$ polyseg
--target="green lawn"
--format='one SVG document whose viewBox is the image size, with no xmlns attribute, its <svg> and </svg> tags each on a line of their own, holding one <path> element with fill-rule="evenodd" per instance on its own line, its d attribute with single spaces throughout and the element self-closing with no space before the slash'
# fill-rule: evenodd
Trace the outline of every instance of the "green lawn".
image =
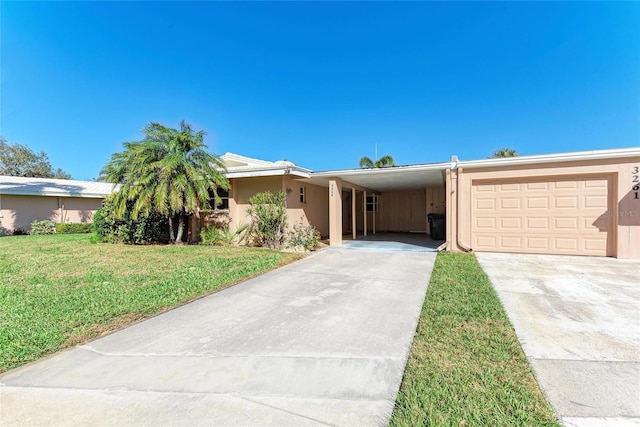
<svg viewBox="0 0 640 427">
<path fill-rule="evenodd" d="M 88 235 L 50 235 L 46 236 L 12 236 L 0 238 L 0 373 L 59 350 L 123 327 L 142 318 L 148 317 L 214 291 L 300 258 L 300 255 L 257 249 L 236 247 L 182 246 L 131 246 L 104 244 L 90 244 Z"/>
<path fill-rule="evenodd" d="M 437 257 L 408 362 L 390 425 L 399 426 L 559 426 L 553 411 L 541 392 L 510 323 L 487 277 L 472 254 L 439 253 Z"/>
</svg>

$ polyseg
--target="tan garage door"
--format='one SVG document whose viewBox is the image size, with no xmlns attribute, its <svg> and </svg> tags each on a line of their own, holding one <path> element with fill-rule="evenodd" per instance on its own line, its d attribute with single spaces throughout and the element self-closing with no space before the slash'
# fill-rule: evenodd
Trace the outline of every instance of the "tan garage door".
<svg viewBox="0 0 640 427">
<path fill-rule="evenodd" d="M 483 251 L 537 253 L 589 255 L 600 256 L 613 255 L 607 253 L 607 246 L 611 221 L 607 215 L 610 178 L 603 176 L 588 177 L 551 177 L 542 179 L 486 181 L 474 182 L 472 190 L 472 246 L 474 250 Z"/>
</svg>

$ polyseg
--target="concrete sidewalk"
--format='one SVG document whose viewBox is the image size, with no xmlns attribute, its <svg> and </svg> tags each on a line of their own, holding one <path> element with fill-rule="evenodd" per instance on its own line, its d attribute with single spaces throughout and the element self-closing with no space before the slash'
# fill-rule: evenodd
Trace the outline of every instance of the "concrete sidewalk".
<svg viewBox="0 0 640 427">
<path fill-rule="evenodd" d="M 322 251 L 302 260 L 148 320 L 106 337 L 7 373 L 0 377 L 0 422 L 1 426 L 68 425 L 118 426 L 127 425 L 276 425 L 280 426 L 329 425 L 387 425 L 400 383 L 436 253 L 358 251 L 352 249 Z"/>
<path fill-rule="evenodd" d="M 636 260 L 567 256 L 477 253 L 477 258 L 496 289 L 514 327 L 524 351 L 530 361 L 541 387 L 565 425 L 586 427 L 605 426 L 640 426 L 640 262 Z"/>
</svg>

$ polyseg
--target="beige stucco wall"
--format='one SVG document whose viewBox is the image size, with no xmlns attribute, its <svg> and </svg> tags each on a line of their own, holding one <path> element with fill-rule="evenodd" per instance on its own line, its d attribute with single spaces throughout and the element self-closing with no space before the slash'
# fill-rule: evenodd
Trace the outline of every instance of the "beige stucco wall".
<svg viewBox="0 0 640 427">
<path fill-rule="evenodd" d="M 460 250 L 470 246 L 472 225 L 472 186 L 474 181 L 483 180 L 543 178 L 551 180 L 555 177 L 582 176 L 592 176 L 597 175 L 610 177 L 612 183 L 609 195 L 609 208 L 601 214 L 600 221 L 610 221 L 613 231 L 608 242 L 608 255 L 623 258 L 640 258 L 640 199 L 635 199 L 634 182 L 634 170 L 640 170 L 640 157 L 624 159 L 591 160 L 530 165 L 516 165 L 511 167 L 466 169 L 459 169 L 448 172 L 448 180 L 447 203 L 450 207 L 447 213 L 447 238 L 450 250 Z"/>
<path fill-rule="evenodd" d="M 286 202 L 289 226 L 291 227 L 296 224 L 311 225 L 315 227 L 323 237 L 329 236 L 329 193 L 328 188 L 298 181 L 292 176 L 285 176 L 283 179 L 284 191 L 291 190 L 291 194 L 287 195 Z M 304 187 L 306 194 L 306 203 L 300 203 L 300 187 Z"/>
<path fill-rule="evenodd" d="M 250 219 L 246 212 L 249 205 L 248 201 L 254 195 L 260 192 L 269 191 L 275 193 L 281 191 L 286 193 L 289 188 L 292 192 L 286 198 L 287 213 L 289 228 L 298 223 L 314 226 L 324 236 L 328 236 L 329 232 L 328 209 L 328 188 L 295 181 L 296 176 L 288 175 L 283 176 L 240 178 L 231 179 L 231 189 L 229 203 L 230 226 L 233 230 L 243 224 L 250 224 Z M 302 204 L 299 200 L 299 190 L 302 185 L 306 190 L 306 203 Z"/>
<path fill-rule="evenodd" d="M 428 232 L 428 225 L 426 217 L 428 213 L 445 213 L 445 194 L 444 187 L 429 187 L 424 189 L 416 190 L 382 192 L 378 198 L 378 211 L 375 215 L 375 227 L 377 232 Z M 343 231 L 346 233 L 351 231 L 351 192 L 349 188 L 348 191 L 343 193 L 344 200 L 343 207 Z M 364 230 L 364 218 L 363 191 L 356 191 L 356 230 L 360 235 Z M 367 232 L 373 232 L 374 212 L 367 212 Z"/>
<path fill-rule="evenodd" d="M 28 230 L 32 221 L 47 219 L 57 222 L 76 223 L 84 223 L 91 222 L 95 212 L 101 205 L 102 199 L 93 198 L 38 196 L 6 195 L 0 195 L 0 223 L 3 228 L 10 231 L 20 228 Z"/>
</svg>

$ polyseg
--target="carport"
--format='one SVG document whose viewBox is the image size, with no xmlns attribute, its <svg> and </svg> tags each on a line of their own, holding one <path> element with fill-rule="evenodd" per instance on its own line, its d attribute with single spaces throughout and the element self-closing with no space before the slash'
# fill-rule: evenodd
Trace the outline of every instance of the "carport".
<svg viewBox="0 0 640 427">
<path fill-rule="evenodd" d="M 379 233 L 415 233 L 430 234 L 426 214 L 433 213 L 445 214 L 445 170 L 451 167 L 450 163 L 427 164 L 382 168 L 329 171 L 314 173 L 306 182 L 327 187 L 329 192 L 329 214 L 330 246 L 337 246 L 343 244 L 343 236 L 347 235 L 353 241 L 363 239 Z"/>
<path fill-rule="evenodd" d="M 310 173 L 308 177 L 297 180 L 328 188 L 328 223 L 330 246 L 340 246 L 346 234 L 353 242 L 381 232 L 398 233 L 429 233 L 427 213 L 445 214 L 446 242 L 442 247 L 449 251 L 467 251 L 609 256 L 621 258 L 640 258 L 640 247 L 636 243 L 640 237 L 640 149 L 632 148 L 547 155 L 460 161 L 453 155 L 450 162 L 381 168 L 340 170 Z"/>
</svg>

